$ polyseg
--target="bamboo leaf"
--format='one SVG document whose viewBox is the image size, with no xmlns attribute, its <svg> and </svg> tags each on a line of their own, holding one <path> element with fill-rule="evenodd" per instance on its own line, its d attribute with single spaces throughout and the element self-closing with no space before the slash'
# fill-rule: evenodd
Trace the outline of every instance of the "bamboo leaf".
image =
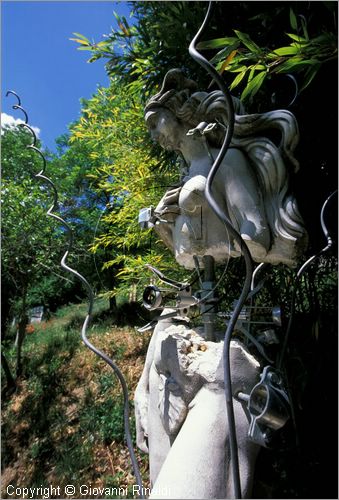
<svg viewBox="0 0 339 500">
<path fill-rule="evenodd" d="M 296 35 L 292 33 L 286 33 L 287 36 L 293 40 L 301 44 L 307 44 L 307 39 L 298 35 Z"/>
<path fill-rule="evenodd" d="M 281 47 L 279 48 L 274 50 L 273 53 L 274 54 L 278 54 L 276 55 L 283 56 L 294 55 L 300 52 L 300 47 L 296 46 L 289 45 L 291 46 Z"/>
<path fill-rule="evenodd" d="M 238 86 L 243 79 L 247 71 L 247 67 L 246 69 L 242 71 L 242 72 L 237 75 L 233 81 L 230 86 L 230 90 L 234 89 L 237 85 Z"/>
<path fill-rule="evenodd" d="M 83 41 L 87 41 L 89 44 L 89 39 L 83 35 L 79 33 L 75 32 L 73 32 L 73 36 L 74 35 L 79 38 L 85 40 Z"/>
<path fill-rule="evenodd" d="M 77 50 L 83 50 L 92 51 L 92 47 L 88 46 L 84 46 L 82 45 L 78 47 L 77 46 Z"/>
<path fill-rule="evenodd" d="M 68 40 L 74 41 L 78 43 L 86 46 L 90 45 L 89 41 L 87 41 L 80 39 L 75 38 L 71 38 Z"/>
<path fill-rule="evenodd" d="M 233 44 L 238 41 L 237 38 L 233 37 L 225 37 L 223 38 L 219 38 L 201 42 L 198 43 L 197 48 L 197 49 L 201 50 L 208 49 L 215 49 L 227 46 Z"/>
<path fill-rule="evenodd" d="M 309 69 L 309 70 L 306 71 L 305 78 L 304 82 L 300 90 L 300 92 L 307 88 L 313 80 L 317 74 L 321 65 L 319 63 L 319 65 Z"/>
<path fill-rule="evenodd" d="M 221 75 L 234 58 L 237 53 L 237 50 L 233 50 L 225 60 L 222 64 L 220 69 L 219 71 Z"/>
<path fill-rule="evenodd" d="M 247 70 L 247 66 L 243 65 L 240 66 L 236 67 L 233 67 L 228 70 L 233 73 L 239 73 L 243 71 L 246 71 Z"/>
<path fill-rule="evenodd" d="M 210 61 L 211 63 L 215 63 L 219 62 L 223 59 L 228 57 L 232 51 L 237 49 L 239 46 L 241 41 L 237 40 L 236 43 L 233 44 L 226 47 L 217 53 Z"/>
<path fill-rule="evenodd" d="M 298 27 L 297 23 L 297 19 L 295 14 L 292 8 L 290 8 L 289 15 L 290 20 L 290 24 L 293 30 L 297 31 Z"/>
<path fill-rule="evenodd" d="M 251 67 L 249 68 L 250 70 L 248 78 L 248 82 L 249 84 L 252 80 L 254 76 L 255 72 L 255 67 Z"/>
<path fill-rule="evenodd" d="M 297 56 L 283 62 L 278 66 L 276 67 L 275 72 L 279 73 L 282 72 L 287 72 L 293 70 L 297 72 L 311 65 L 318 65 L 319 61 L 316 59 L 310 59 L 306 60 L 301 57 Z"/>
<path fill-rule="evenodd" d="M 267 74 L 267 72 L 266 71 L 262 71 L 255 76 L 246 87 L 242 93 L 241 95 L 241 99 L 244 100 L 250 97 L 252 97 L 257 93 L 261 86 Z"/>
<path fill-rule="evenodd" d="M 111 42 L 107 41 L 103 41 L 102 42 L 98 42 L 98 43 L 94 45 L 97 47 L 106 47 L 111 45 Z"/>
<path fill-rule="evenodd" d="M 237 30 L 234 30 L 237 36 L 246 47 L 253 52 L 257 53 L 261 53 L 261 50 L 259 46 L 254 42 L 252 40 L 248 34 L 241 32 Z"/>
<path fill-rule="evenodd" d="M 306 21 L 304 16 L 298 16 L 301 18 L 301 22 L 304 36 L 306 40 L 309 40 L 309 36 L 308 34 Z"/>
</svg>

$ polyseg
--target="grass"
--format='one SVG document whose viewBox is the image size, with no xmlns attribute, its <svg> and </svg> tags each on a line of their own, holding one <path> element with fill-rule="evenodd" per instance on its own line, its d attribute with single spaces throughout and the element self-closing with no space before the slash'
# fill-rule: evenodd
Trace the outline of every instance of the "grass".
<svg viewBox="0 0 339 500">
<path fill-rule="evenodd" d="M 89 485 L 93 488 L 127 488 L 131 499 L 131 487 L 135 482 L 127 449 L 124 441 L 121 388 L 111 369 L 82 344 L 79 333 L 88 305 L 80 304 L 62 308 L 49 321 L 34 326 L 34 331 L 27 335 L 24 346 L 24 368 L 16 393 L 2 403 L 2 498 L 8 498 L 6 488 L 10 483 L 16 487 L 40 487 L 52 484 L 61 488 L 68 484 Z M 294 392 L 298 435 L 300 446 L 296 447 L 292 419 L 289 424 L 291 440 L 286 432 L 281 449 L 261 449 L 256 465 L 253 498 L 335 498 L 337 469 L 335 441 L 314 430 L 320 430 L 325 408 L 327 428 L 331 437 L 337 424 L 336 399 L 337 334 L 335 317 L 327 312 L 319 317 L 321 330 L 317 337 L 312 334 L 313 319 L 309 315 L 297 316 L 289 350 L 289 369 L 291 386 Z M 131 306 L 125 306 L 120 314 L 113 318 L 107 311 L 107 303 L 101 299 L 95 305 L 93 321 L 88 333 L 92 343 L 115 360 L 124 373 L 130 392 L 131 429 L 134 429 L 133 406 L 133 392 L 142 371 L 149 338 L 147 334 L 138 334 L 133 328 L 117 326 L 131 314 Z M 148 457 L 137 451 L 144 486 L 148 487 Z M 13 369 L 15 358 L 12 335 L 5 348 L 6 357 Z M 106 498 L 120 498 L 118 494 Z M 80 498 L 91 498 L 91 493 Z"/>
<path fill-rule="evenodd" d="M 111 368 L 85 347 L 80 338 L 80 330 L 87 311 L 87 303 L 63 307 L 49 320 L 40 324 L 34 324 L 34 331 L 26 336 L 23 350 L 24 364 L 23 375 L 18 381 L 17 391 L 2 405 L 2 498 L 8 498 L 6 488 L 9 483 L 17 487 L 35 487 L 53 484 L 57 486 L 89 484 L 93 487 L 127 487 L 135 483 L 124 438 L 123 415 L 123 402 L 120 385 Z M 88 333 L 92 343 L 116 361 L 124 373 L 130 392 L 131 428 L 134 429 L 133 392 L 141 373 L 148 339 L 129 327 L 119 327 L 113 324 L 115 320 L 107 312 L 107 302 L 101 299 L 95 303 L 92 323 Z M 147 456 L 140 452 L 137 457 L 147 487 Z M 5 353 L 11 366 L 14 366 L 15 356 L 14 349 L 8 345 Z"/>
</svg>

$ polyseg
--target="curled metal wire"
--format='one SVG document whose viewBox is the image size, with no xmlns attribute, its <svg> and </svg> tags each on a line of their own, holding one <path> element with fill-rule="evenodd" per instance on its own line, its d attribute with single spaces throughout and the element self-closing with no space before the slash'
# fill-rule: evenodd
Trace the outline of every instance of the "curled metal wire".
<svg viewBox="0 0 339 500">
<path fill-rule="evenodd" d="M 32 135 L 33 142 L 26 148 L 32 150 L 39 155 L 43 163 L 42 168 L 34 177 L 42 181 L 50 187 L 53 193 L 53 202 L 51 206 L 47 211 L 47 215 L 58 221 L 66 230 L 68 239 L 67 249 L 62 257 L 60 265 L 65 270 L 81 281 L 87 291 L 88 299 L 88 311 L 81 330 L 81 337 L 85 345 L 93 352 L 107 363 L 111 367 L 118 379 L 122 387 L 124 402 L 124 425 L 126 441 L 139 491 L 143 492 L 142 481 L 138 463 L 135 455 L 131 433 L 129 419 L 129 397 L 127 384 L 122 373 L 116 364 L 104 353 L 92 344 L 88 339 L 86 333 L 92 317 L 94 301 L 94 294 L 91 286 L 84 276 L 67 264 L 67 259 L 73 247 L 74 235 L 73 231 L 69 224 L 61 217 L 57 214 L 53 212 L 58 209 L 58 193 L 53 181 L 45 175 L 46 165 L 46 159 L 40 149 L 36 147 L 37 139 L 35 132 L 28 124 L 28 114 L 21 105 L 20 97 L 14 91 L 10 90 L 6 92 L 6 96 L 12 94 L 17 98 L 18 104 L 11 106 L 15 110 L 19 110 L 24 114 L 25 120 L 23 123 L 19 123 L 19 126 L 27 129 Z M 139 494 L 140 498 L 144 498 L 144 494 Z"/>
<path fill-rule="evenodd" d="M 213 164 L 209 173 L 206 184 L 205 193 L 206 198 L 209 204 L 219 218 L 226 224 L 227 228 L 234 239 L 239 245 L 245 261 L 246 269 L 246 275 L 242 291 L 232 315 L 225 333 L 224 346 L 224 370 L 225 392 L 227 414 L 229 430 L 231 463 L 234 491 L 235 498 L 241 498 L 241 490 L 237 441 L 234 413 L 231 377 L 230 354 L 230 344 L 233 331 L 240 313 L 251 287 L 252 272 L 253 266 L 251 255 L 244 241 L 241 236 L 235 229 L 222 208 L 218 204 L 212 194 L 212 184 L 218 169 L 230 145 L 234 128 L 234 110 L 231 96 L 225 83 L 212 64 L 197 51 L 196 46 L 200 39 L 208 24 L 212 14 L 213 2 L 210 1 L 204 21 L 192 41 L 189 47 L 189 52 L 192 58 L 210 74 L 221 90 L 225 97 L 228 110 L 228 121 L 227 128 L 223 143 L 218 155 Z"/>
<path fill-rule="evenodd" d="M 226 153 L 231 141 L 234 125 L 234 112 L 231 97 L 227 87 L 219 74 L 211 64 L 196 50 L 196 46 L 209 22 L 214 4 L 210 1 L 205 19 L 190 45 L 189 52 L 193 59 L 210 74 L 225 96 L 228 109 L 229 122 L 223 144 L 218 156 L 213 164 L 206 183 L 205 195 L 210 205 L 219 218 L 224 221 L 235 240 L 240 244 L 245 261 L 246 269 L 246 277 L 242 292 L 225 334 L 224 351 L 224 367 L 225 389 L 228 422 L 230 431 L 230 445 L 231 461 L 235 498 L 241 498 L 241 491 L 236 433 L 232 400 L 231 377 L 229 355 L 230 342 L 235 324 L 245 300 L 250 297 L 249 290 L 254 288 L 254 275 L 252 278 L 252 260 L 249 252 L 239 233 L 236 232 L 226 215 L 213 197 L 211 187 L 217 171 Z M 297 273 L 291 300 L 291 312 L 278 364 L 278 370 L 281 370 L 286 350 L 293 319 L 297 286 L 306 269 L 318 258 L 329 250 L 332 245 L 332 240 L 324 223 L 324 212 L 327 205 L 334 193 L 325 202 L 321 212 L 321 223 L 324 234 L 327 239 L 327 245 L 319 252 L 306 261 L 301 267 Z M 295 100 L 298 90 L 296 82 L 293 78 L 296 88 L 295 96 L 289 105 L 290 107 Z"/>
<path fill-rule="evenodd" d="M 296 276 L 293 288 L 291 300 L 290 315 L 284 338 L 284 342 L 281 351 L 278 363 L 278 367 L 279 371 L 282 368 L 283 362 L 286 352 L 291 329 L 294 318 L 295 308 L 295 303 L 298 286 L 303 275 L 308 268 L 313 263 L 319 258 L 330 250 L 333 245 L 333 241 L 330 233 L 325 223 L 324 217 L 328 205 L 334 197 L 339 192 L 334 190 L 328 197 L 325 201 L 322 207 L 320 215 L 320 221 L 323 233 L 327 241 L 327 245 L 318 252 L 309 258 L 299 269 Z"/>
</svg>

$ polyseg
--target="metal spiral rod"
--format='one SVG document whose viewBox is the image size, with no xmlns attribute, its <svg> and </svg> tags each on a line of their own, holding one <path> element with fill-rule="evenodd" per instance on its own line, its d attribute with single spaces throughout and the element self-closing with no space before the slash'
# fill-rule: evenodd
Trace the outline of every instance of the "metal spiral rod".
<svg viewBox="0 0 339 500">
<path fill-rule="evenodd" d="M 237 441 L 234 412 L 231 378 L 230 353 L 230 344 L 233 331 L 240 313 L 251 287 L 252 272 L 253 266 L 251 255 L 244 241 L 213 196 L 212 191 L 212 187 L 213 181 L 218 170 L 230 145 L 234 128 L 234 110 L 231 96 L 228 89 L 223 80 L 212 64 L 197 51 L 196 46 L 200 39 L 208 24 L 212 14 L 213 2 L 210 1 L 204 21 L 192 41 L 189 47 L 189 52 L 192 58 L 210 74 L 221 90 L 225 97 L 228 110 L 228 121 L 227 128 L 223 143 L 218 155 L 213 164 L 207 178 L 205 193 L 206 198 L 209 204 L 221 221 L 225 223 L 231 235 L 239 245 L 245 261 L 246 269 L 246 276 L 242 291 L 232 315 L 225 333 L 224 346 L 224 371 L 225 393 L 230 442 L 230 450 L 234 492 L 235 498 L 241 498 L 241 490 Z"/>
<path fill-rule="evenodd" d="M 280 357 L 278 363 L 278 369 L 282 369 L 283 362 L 287 348 L 289 338 L 294 317 L 295 309 L 295 303 L 298 286 L 303 275 L 310 265 L 323 255 L 329 251 L 333 245 L 333 241 L 330 233 L 325 223 L 324 216 L 328 205 L 335 195 L 337 195 L 338 191 L 334 191 L 328 197 L 325 201 L 322 207 L 320 215 L 320 221 L 322 229 L 324 235 L 327 240 L 327 245 L 318 252 L 309 258 L 299 269 L 296 275 L 292 293 L 290 311 L 290 315 L 284 339 L 284 342 L 281 350 Z"/>
<path fill-rule="evenodd" d="M 60 264 L 62 268 L 80 280 L 87 292 L 88 298 L 88 311 L 81 330 L 81 337 L 85 345 L 93 352 L 102 359 L 112 368 L 118 379 L 122 388 L 124 400 L 124 425 L 126 441 L 139 491 L 143 492 L 142 481 L 140 472 L 133 446 L 129 420 L 129 397 L 127 384 L 123 375 L 119 368 L 109 357 L 90 342 L 87 337 L 87 330 L 92 318 L 94 299 L 94 294 L 91 286 L 84 276 L 67 264 L 67 259 L 73 247 L 74 235 L 73 231 L 69 224 L 61 217 L 57 214 L 53 212 L 58 209 L 58 193 L 53 181 L 45 175 L 46 165 L 46 159 L 40 149 L 36 147 L 37 139 L 35 132 L 28 124 L 28 114 L 21 105 L 20 97 L 13 90 L 7 91 L 6 96 L 12 94 L 17 98 L 18 104 L 11 106 L 15 110 L 19 110 L 24 114 L 25 120 L 23 123 L 19 123 L 19 126 L 27 129 L 32 135 L 33 142 L 26 148 L 32 150 L 40 156 L 43 163 L 42 168 L 38 173 L 33 175 L 35 178 L 41 180 L 50 187 L 53 193 L 53 202 L 51 206 L 47 211 L 47 215 L 58 221 L 66 230 L 68 239 L 67 248 L 61 260 Z M 144 494 L 139 494 L 140 498 L 144 498 Z"/>
</svg>

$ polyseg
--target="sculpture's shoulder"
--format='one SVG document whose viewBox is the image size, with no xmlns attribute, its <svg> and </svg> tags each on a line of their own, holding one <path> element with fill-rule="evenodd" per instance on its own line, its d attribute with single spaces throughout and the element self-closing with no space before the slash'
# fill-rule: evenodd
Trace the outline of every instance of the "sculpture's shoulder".
<svg viewBox="0 0 339 500">
<path fill-rule="evenodd" d="M 216 176 L 216 180 L 220 182 L 223 179 L 233 180 L 239 180 L 239 176 L 243 175 L 247 175 L 250 171 L 249 164 L 250 164 L 249 159 L 245 151 L 237 147 L 230 147 L 227 152 L 217 172 Z M 213 156 L 216 157 L 217 150 L 215 150 Z"/>
<path fill-rule="evenodd" d="M 231 146 L 228 150 L 223 161 L 229 164 L 237 164 L 240 162 L 248 162 L 248 160 L 244 151 L 238 147 Z"/>
</svg>

